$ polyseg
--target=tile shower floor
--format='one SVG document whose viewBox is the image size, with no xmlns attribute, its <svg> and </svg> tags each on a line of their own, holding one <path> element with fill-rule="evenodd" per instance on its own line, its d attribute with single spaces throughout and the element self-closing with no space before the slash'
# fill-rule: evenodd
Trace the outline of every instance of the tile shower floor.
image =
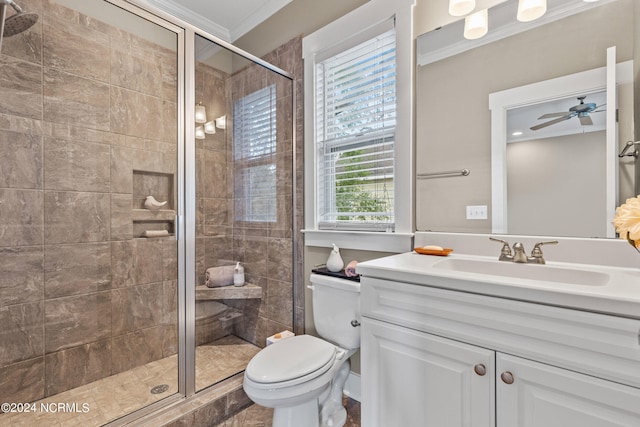
<svg viewBox="0 0 640 427">
<path fill-rule="evenodd" d="M 56 427 L 69 426 L 99 426 L 178 392 L 177 354 L 67 391 L 36 402 L 37 412 L 0 414 L 0 426 L 19 426 L 30 427 L 44 425 Z M 235 336 L 228 336 L 210 344 L 200 346 L 196 348 L 196 389 L 201 389 L 231 376 L 243 370 L 251 358 L 261 349 Z M 169 387 L 163 393 L 151 394 L 151 388 L 165 384 Z M 67 407 L 57 412 L 58 404 L 71 404 Z M 41 411 L 42 406 L 52 409 L 49 413 Z"/>
</svg>

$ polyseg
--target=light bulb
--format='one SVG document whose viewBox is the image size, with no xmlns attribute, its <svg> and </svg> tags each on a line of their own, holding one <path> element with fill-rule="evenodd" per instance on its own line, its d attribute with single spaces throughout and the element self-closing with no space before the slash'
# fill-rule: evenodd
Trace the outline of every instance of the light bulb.
<svg viewBox="0 0 640 427">
<path fill-rule="evenodd" d="M 470 15 L 465 18 L 464 35 L 465 38 L 471 40 L 480 38 L 487 34 L 488 30 L 488 9 L 483 9 Z"/>
<path fill-rule="evenodd" d="M 466 15 L 472 11 L 475 7 L 475 0 L 449 0 L 449 14 L 453 16 L 462 16 Z"/>
<path fill-rule="evenodd" d="M 547 9 L 547 4 L 546 0 L 519 0 L 518 8 L 517 13 L 517 17 L 518 21 L 523 22 L 527 22 L 532 21 L 539 18 L 545 14 Z"/>
</svg>

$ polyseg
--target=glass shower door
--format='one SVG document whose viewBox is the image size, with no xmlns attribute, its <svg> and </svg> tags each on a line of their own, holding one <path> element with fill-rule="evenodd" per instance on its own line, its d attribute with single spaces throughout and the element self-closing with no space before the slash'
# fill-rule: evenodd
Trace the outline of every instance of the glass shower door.
<svg viewBox="0 0 640 427">
<path fill-rule="evenodd" d="M 0 414 L 0 425 L 38 425 L 75 422 L 79 425 L 100 425 L 178 393 L 178 242 L 175 236 L 175 218 L 179 211 L 179 104 L 181 31 L 149 14 L 117 1 L 124 9 L 106 1 L 18 0 L 24 10 L 39 15 L 36 24 L 22 33 L 3 40 L 0 63 L 0 191 L 0 401 L 10 403 Z"/>
</svg>

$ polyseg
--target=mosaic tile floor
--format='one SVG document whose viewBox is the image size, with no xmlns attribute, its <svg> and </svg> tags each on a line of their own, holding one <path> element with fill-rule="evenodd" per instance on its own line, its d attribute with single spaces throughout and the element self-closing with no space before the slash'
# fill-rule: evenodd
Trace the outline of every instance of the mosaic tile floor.
<svg viewBox="0 0 640 427">
<path fill-rule="evenodd" d="M 29 427 L 44 425 L 55 427 L 80 426 L 84 427 L 99 426 L 171 395 L 177 392 L 177 354 L 97 381 L 36 402 L 33 412 L 13 413 L 0 414 L 0 426 Z M 222 380 L 243 370 L 249 360 L 261 349 L 234 336 L 228 336 L 209 345 L 199 346 L 196 350 L 196 386 L 198 390 Z M 168 386 L 164 392 L 155 395 L 150 392 L 153 387 L 164 384 Z"/>
</svg>

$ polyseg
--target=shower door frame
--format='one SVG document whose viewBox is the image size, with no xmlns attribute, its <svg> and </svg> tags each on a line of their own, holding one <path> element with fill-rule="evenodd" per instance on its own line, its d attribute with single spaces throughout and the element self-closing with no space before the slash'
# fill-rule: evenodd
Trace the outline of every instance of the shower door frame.
<svg viewBox="0 0 640 427">
<path fill-rule="evenodd" d="M 195 127 L 185 125 L 188 117 L 194 122 L 196 101 L 195 90 L 195 34 L 203 37 L 257 64 L 290 80 L 292 91 L 292 197 L 292 284 L 293 288 L 292 315 L 292 323 L 294 331 L 301 330 L 296 312 L 295 303 L 300 296 L 301 289 L 297 284 L 300 269 L 297 262 L 300 246 L 296 238 L 297 187 L 296 172 L 297 157 L 296 142 L 296 104 L 297 90 L 294 76 L 287 72 L 257 57 L 150 4 L 144 0 L 104 0 L 109 3 L 176 33 L 177 37 L 177 133 L 177 198 L 175 230 L 178 255 L 178 393 L 122 417 L 116 423 L 128 422 L 173 404 L 197 394 L 195 382 L 195 301 L 195 285 L 197 281 L 195 270 L 196 252 L 196 151 L 195 143 L 187 144 L 186 141 L 195 141 Z"/>
</svg>

